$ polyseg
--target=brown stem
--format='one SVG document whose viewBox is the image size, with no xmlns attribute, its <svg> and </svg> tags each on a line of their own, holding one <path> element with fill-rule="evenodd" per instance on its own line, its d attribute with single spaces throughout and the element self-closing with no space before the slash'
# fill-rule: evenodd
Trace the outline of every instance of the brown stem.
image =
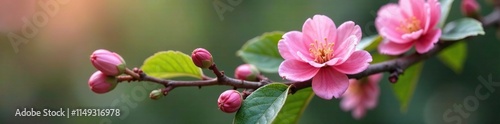
<svg viewBox="0 0 500 124">
<path fill-rule="evenodd" d="M 164 85 L 169 91 L 177 87 L 186 87 L 193 86 L 200 87 L 205 86 L 220 85 L 224 85 L 231 86 L 235 88 L 256 89 L 265 85 L 272 82 L 263 76 L 259 77 L 260 81 L 259 82 L 251 81 L 247 81 L 231 78 L 224 75 L 224 73 L 218 70 L 214 63 L 209 69 L 213 71 L 217 78 L 213 78 L 205 76 L 202 76 L 202 80 L 186 81 L 166 80 L 148 76 L 140 71 L 132 71 L 128 69 L 126 72 L 127 76 L 117 76 L 119 82 L 124 81 L 148 81 L 153 82 Z M 360 79 L 367 76 L 374 74 L 385 72 L 392 72 L 396 74 L 401 72 L 406 69 L 410 66 L 434 56 L 443 50 L 450 46 L 460 41 L 440 41 L 429 51 L 423 54 L 415 53 L 407 56 L 403 56 L 398 58 L 370 65 L 367 69 L 359 73 L 355 74 L 347 75 L 350 79 Z M 481 20 L 484 27 L 488 26 L 497 25 L 500 21 L 500 8 L 496 7 L 494 11 Z M 283 84 L 292 85 L 292 93 L 304 88 L 311 87 L 311 79 L 306 81 L 296 82 L 286 82 Z"/>
</svg>

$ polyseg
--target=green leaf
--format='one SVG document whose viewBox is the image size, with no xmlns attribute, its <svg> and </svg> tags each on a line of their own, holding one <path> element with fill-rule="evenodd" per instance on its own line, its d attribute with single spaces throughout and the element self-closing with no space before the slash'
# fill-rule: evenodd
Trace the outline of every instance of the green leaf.
<svg viewBox="0 0 500 124">
<path fill-rule="evenodd" d="M 456 20 L 449 23 L 444 27 L 442 35 L 440 39 L 445 40 L 460 40 L 470 36 L 484 35 L 485 33 L 483 29 L 482 24 L 478 21 L 474 19 L 470 18 L 461 18 L 463 19 Z"/>
<path fill-rule="evenodd" d="M 253 92 L 253 93 L 244 100 L 242 105 L 238 112 L 236 113 L 234 123 L 237 124 L 254 124 L 258 123 L 263 124 L 268 124 L 272 122 L 276 117 L 278 113 L 283 106 L 288 95 L 289 88 L 285 84 L 279 83 L 273 83 L 262 87 Z"/>
<path fill-rule="evenodd" d="M 452 2 L 453 4 L 454 0 L 440 0 L 441 10 L 441 15 L 438 25 L 439 27 L 443 27 L 449 14 L 450 10 L 452 6 Z"/>
<path fill-rule="evenodd" d="M 195 65 L 192 61 L 191 57 L 181 52 L 177 51 L 163 51 L 161 52 L 156 53 L 152 56 L 151 56 L 145 60 L 143 66 L 141 67 L 144 72 L 150 76 L 161 78 L 187 77 L 191 77 L 201 79 L 203 74 L 202 75 L 202 70 Z"/>
<path fill-rule="evenodd" d="M 456 73 L 461 73 L 463 66 L 467 56 L 467 46 L 466 42 L 463 41 L 459 41 L 459 42 L 443 50 L 438 56 L 439 59 L 446 65 L 450 68 Z"/>
<path fill-rule="evenodd" d="M 422 70 L 423 64 L 423 62 L 421 62 L 414 65 L 413 65 L 405 70 L 403 75 L 400 75 L 398 80 L 397 83 L 393 85 L 393 89 L 394 91 L 396 96 L 400 103 L 400 108 L 401 112 L 406 112 L 408 106 L 410 102 L 415 89 L 417 85 L 420 74 Z"/>
<path fill-rule="evenodd" d="M 370 36 L 363 38 L 362 39 L 356 47 L 357 50 L 363 50 L 363 49 L 367 51 L 370 51 L 376 49 L 379 44 L 383 39 L 381 36 L 377 35 L 372 35 L 374 36 Z"/>
<path fill-rule="evenodd" d="M 283 59 L 280 54 L 279 54 L 277 45 L 279 41 L 284 33 L 283 32 L 279 32 L 275 31 L 277 32 L 271 32 L 265 33 L 262 35 L 249 40 L 237 53 L 238 56 L 242 57 L 243 60 L 247 63 L 254 65 L 260 70 L 264 72 L 266 72 L 273 73 L 278 72 L 278 68 L 281 63 Z"/>
<path fill-rule="evenodd" d="M 302 89 L 293 94 L 289 95 L 284 105 L 276 118 L 273 122 L 273 124 L 294 124 L 298 123 L 299 119 L 311 100 L 313 98 L 314 94 L 311 88 L 305 88 L 307 89 Z"/>
</svg>

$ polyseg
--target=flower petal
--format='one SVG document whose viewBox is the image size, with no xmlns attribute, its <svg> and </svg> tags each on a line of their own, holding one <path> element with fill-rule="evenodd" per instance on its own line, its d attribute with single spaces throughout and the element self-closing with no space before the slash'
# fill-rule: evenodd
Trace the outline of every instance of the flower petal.
<svg viewBox="0 0 500 124">
<path fill-rule="evenodd" d="M 312 82 L 312 88 L 316 95 L 321 98 L 328 100 L 332 99 L 333 97 L 338 98 L 346 91 L 349 85 L 348 77 L 344 74 L 341 73 L 337 71 L 332 68 L 321 68 L 317 74 L 313 77 Z"/>
<path fill-rule="evenodd" d="M 394 55 L 398 55 L 403 53 L 407 51 L 412 47 L 413 43 L 413 42 L 406 43 L 402 44 L 395 43 L 387 40 L 385 40 L 381 42 L 378 48 L 379 53 L 383 54 Z"/>
<path fill-rule="evenodd" d="M 360 39 L 358 39 L 355 35 L 351 35 L 344 41 L 338 42 L 336 42 L 340 44 L 336 44 L 334 45 L 338 45 L 337 49 L 334 49 L 334 58 L 339 58 L 338 62 L 334 63 L 337 64 L 341 64 L 347 60 L 355 50 L 355 46 L 356 46 Z M 332 63 L 331 62 L 327 62 L 328 65 L 332 65 Z"/>
<path fill-rule="evenodd" d="M 342 42 L 346 40 L 346 39 L 352 35 L 354 35 L 359 39 L 361 39 L 362 35 L 360 27 L 353 22 L 352 21 L 348 21 L 346 22 L 345 22 L 339 26 L 336 33 L 337 33 L 337 39 L 335 41 L 337 45 L 338 43 L 336 42 Z M 334 49 L 337 49 L 338 46 L 335 46 Z"/>
<path fill-rule="evenodd" d="M 405 19 L 406 18 L 413 16 L 416 16 L 414 17 L 419 18 L 423 16 L 424 2 L 424 0 L 399 0 L 399 4 L 402 11 L 403 11 L 403 15 L 405 15 Z"/>
<path fill-rule="evenodd" d="M 441 15 L 441 8 L 440 4 L 438 0 L 427 0 L 427 2 L 429 6 L 430 15 L 425 15 L 430 17 L 429 22 L 430 20 L 430 24 L 428 28 L 432 29 L 436 28 L 436 26 L 440 19 Z"/>
<path fill-rule="evenodd" d="M 315 41 L 321 41 L 325 40 L 325 38 L 328 40 L 335 40 L 336 38 L 336 27 L 334 23 L 329 17 L 322 15 L 316 15 L 311 19 L 312 18 L 307 19 L 302 28 L 302 32 L 304 33 L 304 43 L 306 44 L 310 44 Z"/>
<path fill-rule="evenodd" d="M 421 28 L 420 30 L 412 32 L 413 33 L 403 34 L 401 38 L 404 40 L 408 41 L 412 41 L 417 39 L 421 37 L 420 36 L 423 34 L 423 30 Z"/>
<path fill-rule="evenodd" d="M 429 51 L 430 49 L 434 47 L 434 43 L 438 42 L 439 38 L 441 35 L 441 29 L 433 29 L 435 30 L 431 30 L 415 43 L 416 44 L 415 47 L 417 52 L 420 53 L 425 53 Z"/>
<path fill-rule="evenodd" d="M 357 106 L 360 102 L 358 98 L 358 97 L 351 95 L 352 94 L 347 95 L 348 92 L 350 87 L 350 85 L 347 91 L 346 91 L 342 97 L 342 99 L 340 105 L 340 106 L 343 111 L 347 111 L 351 110 Z"/>
<path fill-rule="evenodd" d="M 300 58 L 296 55 L 297 50 L 299 52 L 305 53 L 309 52 L 307 51 L 308 47 L 303 45 L 302 38 L 303 34 L 301 32 L 295 31 L 291 31 L 284 34 L 282 39 L 278 42 L 278 48 L 281 55 L 284 59 L 296 59 Z"/>
<path fill-rule="evenodd" d="M 359 120 L 360 119 L 365 115 L 366 111 L 367 110 L 363 107 L 365 106 L 358 106 L 353 110 L 352 115 L 354 118 Z"/>
<path fill-rule="evenodd" d="M 280 76 L 286 79 L 294 81 L 305 81 L 310 79 L 317 74 L 320 69 L 318 68 L 316 68 L 308 64 L 308 63 L 293 59 L 289 59 L 284 61 L 280 64 L 279 69 L 278 71 Z"/>
<path fill-rule="evenodd" d="M 353 74 L 358 73 L 364 70 L 369 66 L 369 62 L 373 61 L 372 60 L 372 57 L 368 52 L 363 50 L 358 50 L 360 51 L 355 51 L 345 62 L 339 65 L 335 66 L 334 65 L 335 70 L 336 70 L 342 73 L 349 74 Z"/>
</svg>

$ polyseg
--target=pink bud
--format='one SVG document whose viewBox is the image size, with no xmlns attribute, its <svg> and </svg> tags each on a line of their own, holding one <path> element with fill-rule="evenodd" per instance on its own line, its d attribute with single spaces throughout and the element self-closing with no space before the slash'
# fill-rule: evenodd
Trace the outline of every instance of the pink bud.
<svg viewBox="0 0 500 124">
<path fill-rule="evenodd" d="M 121 56 L 116 53 L 107 50 L 101 49 L 94 51 L 90 57 L 92 63 L 94 67 L 103 73 L 110 76 L 116 76 L 124 73 L 126 68 L 125 66 L 126 66 L 125 62 Z"/>
<path fill-rule="evenodd" d="M 224 92 L 219 96 L 218 102 L 218 106 L 221 111 L 228 113 L 232 113 L 238 111 L 238 110 L 241 106 L 243 99 L 239 92 L 236 90 L 228 90 Z"/>
<path fill-rule="evenodd" d="M 257 76 L 259 73 L 258 69 L 254 66 L 250 64 L 244 64 L 239 66 L 238 66 L 235 71 L 235 78 L 239 79 L 244 80 L 254 81 L 257 80 Z"/>
<path fill-rule="evenodd" d="M 106 93 L 112 90 L 116 87 L 117 83 L 117 79 L 116 78 L 112 76 L 108 76 L 104 74 L 100 71 L 96 71 L 90 78 L 88 82 L 88 84 L 91 90 L 96 93 L 101 94 Z"/>
<path fill-rule="evenodd" d="M 469 16 L 473 16 L 476 15 L 480 8 L 480 7 L 476 0 L 462 0 L 461 4 L 461 8 L 462 14 L 471 17 Z"/>
<path fill-rule="evenodd" d="M 208 68 L 213 65 L 213 59 L 211 54 L 210 53 L 210 52 L 203 48 L 198 48 L 193 51 L 191 56 L 193 61 L 195 65 L 201 68 Z"/>
</svg>

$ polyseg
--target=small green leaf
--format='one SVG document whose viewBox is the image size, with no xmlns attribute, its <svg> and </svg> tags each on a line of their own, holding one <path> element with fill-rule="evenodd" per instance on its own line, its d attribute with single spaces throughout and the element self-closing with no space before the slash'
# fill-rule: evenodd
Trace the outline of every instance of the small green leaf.
<svg viewBox="0 0 500 124">
<path fill-rule="evenodd" d="M 294 124 L 298 123 L 299 119 L 311 100 L 313 98 L 314 94 L 311 88 L 305 88 L 307 89 L 302 89 L 293 94 L 289 95 L 283 107 L 276 118 L 273 122 L 273 124 Z"/>
<path fill-rule="evenodd" d="M 243 60 L 247 63 L 254 65 L 260 70 L 264 72 L 266 72 L 273 73 L 278 72 L 278 68 L 281 63 L 283 59 L 280 54 L 279 54 L 277 45 L 279 41 L 284 33 L 283 32 L 279 32 L 275 31 L 277 32 L 271 32 L 265 33 L 262 35 L 249 40 L 237 53 L 238 56 L 242 57 Z"/>
<path fill-rule="evenodd" d="M 450 10 L 452 6 L 452 3 L 455 1 L 453 0 L 440 0 L 441 10 L 441 15 L 440 20 L 438 24 L 439 27 L 443 27 L 449 14 Z"/>
<path fill-rule="evenodd" d="M 474 19 L 470 18 L 465 18 L 457 20 L 456 20 L 449 23 L 444 27 L 442 35 L 440 39 L 445 40 L 460 40 L 470 36 L 484 35 L 485 33 L 483 29 L 482 24 L 478 21 Z"/>
<path fill-rule="evenodd" d="M 202 75 L 202 70 L 195 65 L 192 61 L 191 57 L 181 52 L 175 51 L 163 51 L 157 53 L 150 57 L 145 60 L 143 66 L 141 67 L 144 72 L 150 76 L 161 78 L 187 77 L 191 77 L 201 79 Z"/>
<path fill-rule="evenodd" d="M 423 62 L 421 62 L 411 66 L 405 70 L 403 75 L 400 75 L 398 80 L 396 84 L 393 85 L 393 89 L 398 100 L 399 100 L 400 104 L 400 108 L 401 112 L 406 112 L 408 106 L 410 102 L 415 89 L 417 85 L 420 74 L 423 66 Z"/>
<path fill-rule="evenodd" d="M 467 46 L 466 42 L 462 41 L 459 41 L 459 42 L 443 50 L 438 56 L 441 61 L 450 68 L 456 73 L 461 73 L 464 63 L 466 59 L 467 53 Z"/>
<path fill-rule="evenodd" d="M 234 123 L 237 124 L 254 124 L 258 123 L 263 124 L 268 124 L 272 122 L 276 117 L 278 113 L 284 105 L 288 95 L 289 88 L 285 84 L 279 83 L 273 83 L 262 87 L 253 92 L 253 93 L 244 100 L 242 105 L 238 112 L 236 113 Z"/>
<path fill-rule="evenodd" d="M 367 51 L 370 51 L 376 49 L 379 44 L 383 39 L 381 36 L 377 35 L 372 35 L 374 36 L 370 36 L 363 38 L 362 39 L 356 47 L 357 50 L 363 50 L 363 49 Z"/>
</svg>

